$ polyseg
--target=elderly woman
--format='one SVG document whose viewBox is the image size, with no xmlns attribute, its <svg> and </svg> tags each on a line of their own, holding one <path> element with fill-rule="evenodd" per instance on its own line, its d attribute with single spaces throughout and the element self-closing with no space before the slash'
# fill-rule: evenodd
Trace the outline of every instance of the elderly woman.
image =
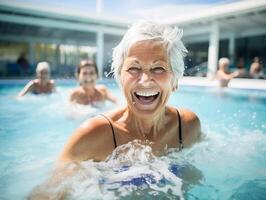
<svg viewBox="0 0 266 200">
<path fill-rule="evenodd" d="M 98 72 L 97 67 L 94 61 L 90 60 L 82 60 L 78 66 L 77 69 L 77 78 L 79 82 L 80 86 L 72 91 L 70 97 L 70 101 L 74 103 L 85 105 L 90 105 L 88 104 L 95 106 L 100 105 L 99 103 L 103 102 L 104 100 L 108 100 L 114 103 L 118 102 L 117 101 L 116 99 L 108 89 L 103 85 L 96 85 L 96 83 L 98 76 Z"/>
<path fill-rule="evenodd" d="M 231 73 L 227 71 L 230 63 L 230 60 L 228 58 L 224 57 L 222 58 L 220 58 L 218 63 L 219 65 L 219 70 L 217 72 L 217 78 L 219 82 L 219 86 L 222 87 L 227 87 L 231 79 L 235 78 L 235 77 L 239 76 L 240 72 L 239 70 L 236 71 Z"/>
<path fill-rule="evenodd" d="M 59 159 L 64 162 L 81 161 L 92 159 L 96 161 L 104 160 L 116 147 L 127 143 L 136 139 L 145 141 L 149 139 L 154 155 L 162 155 L 167 148 L 178 148 L 189 147 L 198 140 L 200 133 L 200 122 L 196 114 L 186 109 L 177 109 L 166 104 L 171 92 L 175 91 L 177 87 L 177 80 L 182 76 L 184 69 L 183 56 L 187 52 L 181 41 L 182 32 L 173 27 L 147 22 L 140 22 L 133 25 L 127 32 L 118 46 L 114 49 L 113 56 L 112 70 L 122 89 L 127 101 L 126 106 L 88 120 L 74 133 L 66 145 Z"/>
<path fill-rule="evenodd" d="M 33 80 L 30 81 L 23 89 L 19 94 L 19 96 L 23 96 L 29 92 L 33 93 L 34 94 L 49 94 L 55 91 L 55 85 L 53 80 L 50 80 L 50 68 L 48 63 L 46 62 L 39 62 L 36 68 L 36 71 L 37 79 Z"/>
</svg>

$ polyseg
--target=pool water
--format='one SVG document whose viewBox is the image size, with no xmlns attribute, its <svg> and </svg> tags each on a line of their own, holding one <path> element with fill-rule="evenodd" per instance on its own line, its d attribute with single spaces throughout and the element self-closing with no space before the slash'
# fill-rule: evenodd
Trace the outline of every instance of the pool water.
<svg viewBox="0 0 266 200">
<path fill-rule="evenodd" d="M 250 90 L 218 89 L 203 87 L 190 87 L 180 86 L 177 92 L 173 93 L 169 101 L 169 105 L 188 108 L 197 113 L 201 121 L 203 133 L 203 140 L 189 149 L 185 149 L 180 152 L 176 149 L 170 149 L 166 155 L 161 157 L 153 156 L 147 142 L 132 141 L 131 143 L 118 147 L 106 161 L 97 163 L 90 160 L 80 164 L 78 172 L 66 180 L 64 184 L 68 186 L 67 199 L 206 199 L 265 199 L 266 194 L 266 91 Z M 74 82 L 58 84 L 57 93 L 49 96 L 42 96 L 28 95 L 22 98 L 16 98 L 17 93 L 22 89 L 23 84 L 14 82 L 14 83 L 0 83 L 0 199 L 25 199 L 36 186 L 46 181 L 54 167 L 57 158 L 68 138 L 81 123 L 88 118 L 113 108 L 112 104 L 108 103 L 102 108 L 96 108 L 88 106 L 72 106 L 68 101 L 70 90 L 76 86 Z M 112 81 L 103 81 L 120 100 L 124 105 L 124 99 L 116 84 Z"/>
</svg>

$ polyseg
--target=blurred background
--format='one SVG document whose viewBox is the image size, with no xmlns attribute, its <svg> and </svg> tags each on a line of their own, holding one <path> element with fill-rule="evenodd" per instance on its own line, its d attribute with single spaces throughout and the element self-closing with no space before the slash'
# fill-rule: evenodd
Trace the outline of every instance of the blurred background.
<svg viewBox="0 0 266 200">
<path fill-rule="evenodd" d="M 0 79 L 23 78 L 29 78 L 35 76 L 36 63 L 47 60 L 51 66 L 53 78 L 75 78 L 75 67 L 81 59 L 92 58 L 97 62 L 100 74 L 103 78 L 110 71 L 112 50 L 118 43 L 129 26 L 137 20 L 144 19 L 177 26 L 183 29 L 184 33 L 183 41 L 189 52 L 185 60 L 186 69 L 185 76 L 210 76 L 216 73 L 218 59 L 222 57 L 230 58 L 230 66 L 232 70 L 242 66 L 248 71 L 254 57 L 259 57 L 261 64 L 265 65 L 266 58 L 266 0 L 260 0 L 165 0 L 130 0 L 126 1 L 120 0 L 66 0 L 62 1 L 44 0 L 0 0 Z M 265 75 L 265 66 L 263 68 Z"/>
</svg>

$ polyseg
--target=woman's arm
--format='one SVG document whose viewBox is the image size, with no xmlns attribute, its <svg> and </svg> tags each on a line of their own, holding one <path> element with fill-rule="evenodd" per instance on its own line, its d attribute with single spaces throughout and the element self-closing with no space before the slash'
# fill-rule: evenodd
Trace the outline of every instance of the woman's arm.
<svg viewBox="0 0 266 200">
<path fill-rule="evenodd" d="M 34 81 L 31 81 L 26 84 L 26 85 L 21 91 L 18 95 L 19 97 L 23 96 L 29 92 L 30 92 L 34 90 Z"/>
<path fill-rule="evenodd" d="M 54 170 L 50 174 L 48 179 L 43 183 L 33 188 L 33 189 L 28 196 L 28 200 L 62 200 L 66 198 L 68 194 L 71 181 L 70 179 L 78 173 L 81 168 L 79 163 L 73 163 L 58 163 L 57 164 Z"/>
<path fill-rule="evenodd" d="M 228 74 L 220 70 L 219 72 L 218 70 L 218 75 L 221 79 L 230 80 L 233 78 L 234 78 L 239 75 L 239 71 L 236 71 L 232 73 Z"/>
<path fill-rule="evenodd" d="M 112 94 L 110 90 L 108 90 L 105 86 L 101 85 L 98 85 L 97 87 L 104 95 L 105 99 L 110 101 L 115 104 L 119 103 L 118 102 L 116 97 Z"/>
<path fill-rule="evenodd" d="M 87 160 L 92 159 L 96 161 L 103 160 L 114 150 L 113 141 L 111 130 L 110 126 L 107 120 L 101 116 L 99 116 L 88 120 L 78 128 L 70 138 L 64 148 L 62 153 L 59 158 L 60 161 L 65 162 L 78 162 Z"/>
<path fill-rule="evenodd" d="M 110 101 L 115 104 L 119 103 L 118 102 L 116 97 L 106 88 L 106 99 Z"/>
<path fill-rule="evenodd" d="M 54 80 L 50 80 L 50 82 L 52 86 L 52 91 L 53 93 L 56 92 L 56 88 L 55 81 Z"/>
<path fill-rule="evenodd" d="M 56 200 L 65 199 L 68 194 L 70 185 L 67 183 L 71 183 L 71 178 L 81 171 L 80 162 L 87 160 L 92 159 L 96 161 L 104 160 L 114 149 L 112 135 L 108 122 L 103 117 L 99 116 L 91 119 L 87 121 L 78 128 L 70 138 L 63 150 L 58 160 L 56 168 L 45 182 L 39 186 L 35 187 L 29 195 L 28 199 L 33 200 Z"/>
<path fill-rule="evenodd" d="M 71 91 L 69 99 L 70 102 L 75 102 L 76 100 L 76 90 L 72 90 L 74 91 Z"/>
<path fill-rule="evenodd" d="M 200 141 L 201 131 L 201 124 L 199 119 L 197 115 L 193 112 L 187 109 L 181 109 L 180 111 L 181 117 L 182 129 L 184 146 L 187 147 L 188 147 L 199 141 Z"/>
</svg>

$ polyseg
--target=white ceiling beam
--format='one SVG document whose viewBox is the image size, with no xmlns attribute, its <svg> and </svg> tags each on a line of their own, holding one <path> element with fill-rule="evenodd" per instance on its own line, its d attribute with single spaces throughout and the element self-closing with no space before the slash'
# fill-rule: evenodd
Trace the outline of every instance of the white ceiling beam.
<svg viewBox="0 0 266 200">
<path fill-rule="evenodd" d="M 22 14 L 26 13 L 29 15 L 34 15 L 34 17 L 44 17 L 57 18 L 54 20 L 71 20 L 83 22 L 87 23 L 107 25 L 113 26 L 117 26 L 123 28 L 127 28 L 128 25 L 131 24 L 131 21 L 110 16 L 104 16 L 96 15 L 96 13 L 92 12 L 83 12 L 79 10 L 73 9 L 66 7 L 55 6 L 47 4 L 42 4 L 42 6 L 41 7 L 39 3 L 20 1 L 22 0 L 1 0 L 0 5 L 3 10 L 10 11 L 15 13 L 18 14 L 22 13 Z"/>
<path fill-rule="evenodd" d="M 261 27 L 260 29 L 256 28 L 258 29 L 247 29 L 242 31 L 236 34 L 238 35 L 235 36 L 240 37 L 246 37 L 253 36 L 266 35 L 266 27 Z"/>
<path fill-rule="evenodd" d="M 204 34 L 208 34 L 210 31 L 210 26 L 195 27 L 195 26 L 193 27 L 188 27 L 183 29 L 184 35 L 185 36 L 197 35 Z"/>
<path fill-rule="evenodd" d="M 218 6 L 211 6 L 203 10 L 201 10 L 197 12 L 192 12 L 185 15 L 176 17 L 171 19 L 168 19 L 164 20 L 165 23 L 170 24 L 184 25 L 188 24 L 195 23 L 202 21 L 215 21 L 223 18 L 235 16 L 240 16 L 247 13 L 254 12 L 264 11 L 266 8 L 266 1 L 264 0 L 252 0 L 252 4 L 251 1 L 241 1 L 233 3 L 230 3 Z"/>
<path fill-rule="evenodd" d="M 96 46 L 96 44 L 94 40 L 89 40 L 83 41 L 77 40 L 79 41 L 67 39 L 55 39 L 40 37 L 25 36 L 13 35 L 8 35 L 0 34 L 1 41 L 16 42 L 20 42 L 37 43 L 55 44 L 65 44 L 72 45 L 89 46 Z"/>
<path fill-rule="evenodd" d="M 24 16 L 12 15 L 0 13 L 0 21 L 12 23 L 14 23 L 26 25 L 40 26 L 52 28 L 57 28 L 69 30 L 83 31 L 86 32 L 94 32 L 94 33 L 98 31 L 99 27 L 98 25 L 93 25 L 75 22 L 64 21 L 60 21 L 46 18 L 40 18 Z M 102 30 L 104 33 L 118 35 L 122 35 L 124 34 L 126 30 L 124 29 L 118 29 L 118 28 L 102 26 Z"/>
</svg>

